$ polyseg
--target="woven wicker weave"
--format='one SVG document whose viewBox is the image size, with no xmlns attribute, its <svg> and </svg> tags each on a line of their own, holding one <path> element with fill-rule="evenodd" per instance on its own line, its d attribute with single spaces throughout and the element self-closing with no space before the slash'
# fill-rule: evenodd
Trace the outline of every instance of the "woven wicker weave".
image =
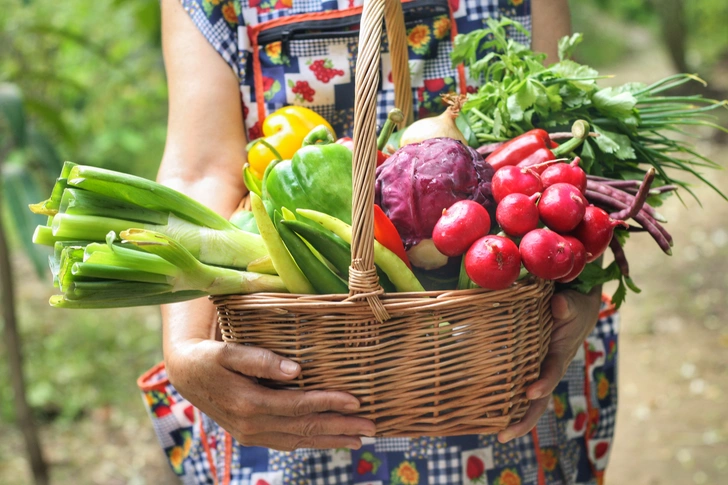
<svg viewBox="0 0 728 485">
<path fill-rule="evenodd" d="M 270 387 L 315 390 L 319 389 L 347 391 L 363 403 L 357 415 L 373 420 L 377 426 L 377 436 L 439 436 L 497 432 L 522 417 L 528 406 L 524 389 L 538 377 L 538 370 L 548 344 L 552 323 L 549 304 L 553 283 L 531 278 L 502 291 L 472 290 L 383 294 L 373 263 L 373 191 L 376 160 L 376 105 L 383 15 L 385 19 L 393 65 L 397 104 L 410 120 L 412 105 L 402 8 L 399 0 L 367 0 L 364 6 L 357 63 L 353 163 L 352 264 L 350 270 L 350 295 L 315 295 L 261 294 L 214 297 L 223 337 L 227 341 L 263 347 L 300 363 L 303 371 L 295 382 L 266 382 Z"/>
</svg>

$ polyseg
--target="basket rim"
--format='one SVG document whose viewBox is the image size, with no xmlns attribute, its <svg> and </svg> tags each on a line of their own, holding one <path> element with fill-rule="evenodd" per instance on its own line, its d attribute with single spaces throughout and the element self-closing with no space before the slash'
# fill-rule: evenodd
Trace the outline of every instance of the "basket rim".
<svg viewBox="0 0 728 485">
<path fill-rule="evenodd" d="M 491 290 L 483 288 L 463 289 L 431 290 L 420 292 L 386 292 L 379 295 L 380 299 L 390 301 L 395 300 L 430 299 L 477 296 L 484 294 L 513 296 L 517 294 L 539 289 L 545 289 L 555 284 L 552 280 L 546 280 L 530 275 L 525 278 L 517 281 L 510 287 L 500 290 Z M 356 303 L 363 300 L 353 300 L 348 293 L 330 294 L 307 294 L 260 292 L 250 294 L 213 295 L 208 297 L 214 304 L 219 305 L 228 300 L 263 300 L 273 298 L 295 300 L 300 302 L 323 303 Z"/>
</svg>

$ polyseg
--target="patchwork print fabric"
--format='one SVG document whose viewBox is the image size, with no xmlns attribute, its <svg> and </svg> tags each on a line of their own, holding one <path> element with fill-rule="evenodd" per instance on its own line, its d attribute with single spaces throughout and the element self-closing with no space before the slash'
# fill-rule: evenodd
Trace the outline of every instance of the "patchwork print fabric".
<svg viewBox="0 0 728 485">
<path fill-rule="evenodd" d="M 261 136 L 261 120 L 269 113 L 287 104 L 306 106 L 318 112 L 331 122 L 338 136 L 350 136 L 353 129 L 354 73 L 357 51 L 357 37 L 362 0 L 180 0 L 194 22 L 239 78 L 248 140 Z M 519 21 L 530 29 L 530 0 L 403 0 L 406 24 L 415 115 L 425 116 L 441 112 L 444 108 L 440 96 L 448 92 L 473 90 L 477 83 L 451 65 L 449 55 L 452 49 L 452 40 L 457 33 L 466 33 L 483 27 L 487 18 L 505 15 Z M 378 102 L 378 117 L 381 124 L 394 106 L 394 87 L 391 81 L 391 66 L 386 40 L 383 40 L 380 74 L 381 84 Z M 512 30 L 513 38 L 527 44 L 528 40 L 522 33 Z"/>
</svg>

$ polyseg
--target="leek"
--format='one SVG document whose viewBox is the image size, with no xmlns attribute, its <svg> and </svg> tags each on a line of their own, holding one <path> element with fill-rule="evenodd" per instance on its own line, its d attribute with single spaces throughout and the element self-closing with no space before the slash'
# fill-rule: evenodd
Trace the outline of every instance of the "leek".
<svg viewBox="0 0 728 485">
<path fill-rule="evenodd" d="M 52 246 L 59 241 L 103 242 L 107 234 L 112 231 L 117 234 L 129 229 L 136 228 L 162 233 L 182 244 L 192 255 L 203 263 L 233 268 L 244 269 L 250 262 L 267 256 L 267 251 L 262 239 L 259 235 L 241 230 L 207 207 L 172 189 L 152 181 L 122 173 L 66 162 L 48 200 L 30 206 L 32 211 L 50 216 L 47 225 L 38 227 L 33 238 L 33 243 Z"/>
</svg>

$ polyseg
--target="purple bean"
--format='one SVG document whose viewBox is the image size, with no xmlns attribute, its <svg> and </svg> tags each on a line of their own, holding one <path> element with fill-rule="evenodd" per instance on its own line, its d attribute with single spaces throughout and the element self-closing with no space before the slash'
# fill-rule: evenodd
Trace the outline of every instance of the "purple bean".
<svg viewBox="0 0 728 485">
<path fill-rule="evenodd" d="M 485 156 L 493 152 L 497 149 L 499 148 L 507 142 L 497 142 L 499 143 L 494 143 L 482 145 L 476 150 L 481 155 Z"/>
<path fill-rule="evenodd" d="M 642 225 L 653 238 L 664 252 L 669 255 L 673 254 L 670 248 L 672 239 L 666 232 L 662 226 L 644 212 L 640 212 L 634 218 L 638 223 Z M 628 208 L 627 204 L 599 192 L 587 190 L 585 196 L 590 200 L 603 204 L 604 206 L 616 208 L 622 210 Z"/>
<path fill-rule="evenodd" d="M 633 218 L 643 207 L 648 196 L 649 189 L 654 179 L 656 171 L 653 166 L 647 171 L 637 194 L 633 199 L 629 208 L 621 211 L 614 216 L 615 219 L 622 220 Z"/>
<path fill-rule="evenodd" d="M 635 199 L 635 196 L 609 186 L 593 181 L 587 181 L 587 189 L 590 190 L 596 191 L 622 202 L 626 205 L 632 204 Z M 645 203 L 641 209 L 657 221 L 663 222 L 663 223 L 668 221 L 653 208 Z"/>
<path fill-rule="evenodd" d="M 574 134 L 570 132 L 559 132 L 555 133 L 549 133 L 549 138 L 552 140 L 570 139 L 574 137 Z M 587 135 L 590 137 L 598 137 L 597 133 L 593 132 L 591 132 Z"/>
<path fill-rule="evenodd" d="M 619 267 L 620 271 L 625 277 L 629 277 L 629 265 L 623 248 L 619 242 L 616 236 L 613 236 L 610 242 L 609 246 L 613 253 L 615 261 Z"/>
</svg>

